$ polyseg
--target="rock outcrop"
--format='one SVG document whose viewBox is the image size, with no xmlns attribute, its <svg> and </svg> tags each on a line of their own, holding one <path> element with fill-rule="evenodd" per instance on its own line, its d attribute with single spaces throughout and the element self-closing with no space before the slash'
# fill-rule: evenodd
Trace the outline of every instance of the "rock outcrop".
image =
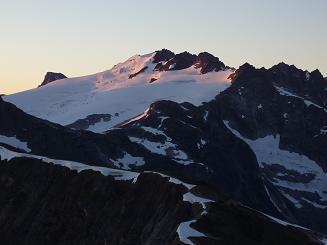
<svg viewBox="0 0 327 245">
<path fill-rule="evenodd" d="M 51 72 L 47 72 L 42 83 L 38 86 L 40 87 L 48 84 L 54 81 L 67 78 L 64 74 L 60 73 Z"/>
</svg>

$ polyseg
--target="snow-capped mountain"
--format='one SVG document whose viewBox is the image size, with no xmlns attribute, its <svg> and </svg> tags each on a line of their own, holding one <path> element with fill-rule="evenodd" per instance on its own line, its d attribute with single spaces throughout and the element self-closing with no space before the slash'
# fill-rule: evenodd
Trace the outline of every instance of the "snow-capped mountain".
<svg viewBox="0 0 327 245">
<path fill-rule="evenodd" d="M 212 99 L 221 91 L 230 86 L 229 76 L 233 73 L 233 69 L 228 68 L 217 58 L 208 53 L 202 53 L 198 55 L 192 55 L 186 52 L 179 54 L 175 54 L 167 50 L 162 50 L 146 55 L 136 55 L 124 62 L 116 65 L 112 69 L 96 74 L 82 77 L 62 79 L 64 74 L 48 73 L 41 87 L 4 97 L 5 100 L 14 104 L 27 113 L 37 117 L 77 129 L 85 129 L 96 132 L 102 132 L 130 118 L 142 113 L 154 102 L 160 100 L 169 100 L 179 102 L 188 102 L 197 105 Z"/>
</svg>

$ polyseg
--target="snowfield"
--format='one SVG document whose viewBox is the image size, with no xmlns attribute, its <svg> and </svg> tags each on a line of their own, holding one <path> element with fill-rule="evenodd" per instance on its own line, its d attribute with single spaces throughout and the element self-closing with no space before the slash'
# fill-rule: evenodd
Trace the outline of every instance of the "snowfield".
<svg viewBox="0 0 327 245">
<path fill-rule="evenodd" d="M 248 144 L 256 156 L 259 164 L 260 168 L 265 168 L 264 164 L 271 165 L 279 165 L 283 167 L 275 177 L 273 183 L 288 200 L 293 203 L 295 207 L 299 208 L 303 207 L 302 202 L 322 209 L 326 209 L 327 194 L 325 190 L 327 185 L 327 175 L 317 163 L 307 157 L 307 156 L 285 150 L 280 149 L 279 145 L 280 141 L 280 135 L 275 136 L 271 135 L 253 140 L 248 139 L 244 137 L 237 131 L 231 128 L 228 121 L 224 121 L 225 126 L 236 136 Z M 313 179 L 304 183 L 287 180 L 283 180 L 282 177 L 290 175 L 287 171 L 303 175 L 308 174 L 313 174 Z M 309 200 L 303 197 L 293 196 L 284 192 L 287 190 L 293 192 L 299 191 L 317 196 L 317 200 Z M 268 196 L 270 197 L 269 191 L 266 189 Z"/>
<path fill-rule="evenodd" d="M 125 62 L 115 65 L 112 69 L 96 74 L 82 77 L 70 78 L 58 80 L 41 87 L 2 97 L 6 101 L 12 103 L 27 113 L 62 125 L 67 125 L 73 123 L 79 119 L 85 119 L 88 115 L 99 114 L 110 114 L 112 117 L 110 121 L 101 121 L 89 127 L 88 130 L 96 132 L 102 132 L 114 126 L 140 114 L 146 110 L 153 102 L 160 100 L 171 100 L 177 102 L 189 102 L 196 105 L 212 100 L 218 94 L 230 86 L 230 81 L 228 78 L 234 71 L 228 70 L 203 74 L 193 66 L 184 70 L 170 71 L 154 71 L 155 64 L 153 61 L 154 53 L 142 56 L 138 55 L 132 57 Z M 130 78 L 130 75 L 136 74 L 144 68 L 144 72 Z M 149 81 L 156 79 L 153 83 Z"/>
</svg>

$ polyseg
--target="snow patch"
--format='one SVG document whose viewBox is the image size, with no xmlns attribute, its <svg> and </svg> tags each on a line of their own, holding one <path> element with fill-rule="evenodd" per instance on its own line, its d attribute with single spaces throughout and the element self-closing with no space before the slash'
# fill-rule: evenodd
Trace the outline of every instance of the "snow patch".
<svg viewBox="0 0 327 245">
<path fill-rule="evenodd" d="M 203 210 L 207 209 L 206 208 L 205 204 L 211 202 L 215 202 L 212 200 L 196 196 L 190 192 L 188 192 L 183 195 L 183 201 L 189 202 L 193 204 L 194 203 L 200 203 L 202 206 Z"/>
<path fill-rule="evenodd" d="M 319 105 L 316 104 L 311 101 L 308 100 L 300 96 L 294 94 L 284 88 L 276 86 L 275 87 L 276 89 L 281 95 L 293 97 L 303 100 L 303 101 L 307 107 L 311 106 L 312 105 L 320 109 L 322 109 L 327 112 L 327 110 Z"/>
<path fill-rule="evenodd" d="M 185 111 L 189 111 L 189 109 L 181 105 L 179 106 Z"/>
<path fill-rule="evenodd" d="M 323 245 L 327 245 L 327 238 L 325 238 L 321 240 L 322 244 Z"/>
<path fill-rule="evenodd" d="M 180 241 L 181 241 L 186 244 L 192 245 L 196 245 L 188 238 L 193 237 L 207 237 L 202 233 L 197 231 L 190 226 L 191 224 L 196 222 L 195 220 L 191 220 L 191 221 L 184 222 L 179 225 L 177 231 Z"/>
<path fill-rule="evenodd" d="M 169 70 L 171 70 L 175 68 L 176 64 L 175 62 L 173 65 L 172 63 L 169 67 Z"/>
<path fill-rule="evenodd" d="M 46 163 L 54 163 L 52 164 L 63 166 L 68 168 L 72 170 L 77 170 L 75 171 L 80 172 L 84 170 L 92 170 L 100 173 L 105 176 L 110 176 L 114 177 L 115 180 L 131 180 L 136 181 L 139 175 L 140 174 L 135 172 L 122 170 L 108 168 L 106 167 L 102 167 L 87 165 L 82 163 L 71 161 L 51 159 L 49 158 L 35 155 L 22 153 L 17 153 L 9 150 L 3 147 L 0 147 L 0 152 L 1 160 L 10 160 L 17 157 L 18 158 L 25 157 L 29 158 L 33 158 L 41 160 Z"/>
<path fill-rule="evenodd" d="M 302 208 L 303 206 L 300 202 L 300 201 L 294 198 L 290 195 L 283 191 L 281 191 L 284 197 L 290 201 L 290 202 L 294 204 L 294 206 L 298 208 Z"/>
<path fill-rule="evenodd" d="M 204 147 L 204 146 L 207 142 L 201 138 L 200 140 L 201 141 L 197 143 L 197 148 L 200 149 Z"/>
<path fill-rule="evenodd" d="M 123 125 L 121 126 L 126 125 L 135 121 L 137 121 L 143 118 L 144 118 L 146 119 L 148 115 L 149 109 L 146 110 L 141 114 L 133 118 L 122 124 Z"/>
<path fill-rule="evenodd" d="M 205 111 L 205 113 L 203 117 L 205 122 L 207 122 L 209 113 L 208 111 Z"/>
<path fill-rule="evenodd" d="M 168 140 L 163 143 L 158 142 L 154 142 L 146 139 L 134 137 L 129 136 L 130 141 L 139 144 L 143 146 L 149 151 L 153 153 L 161 155 L 168 156 L 179 163 L 186 165 L 193 163 L 193 161 L 189 160 L 188 156 L 187 155 L 184 151 L 178 149 L 176 144 L 171 143 L 171 138 L 166 138 L 166 140 Z"/>
<path fill-rule="evenodd" d="M 165 178 L 169 178 L 169 182 L 173 183 L 177 185 L 181 185 L 185 186 L 188 190 L 190 190 L 196 186 L 196 185 L 189 184 L 181 181 L 180 180 L 164 174 L 158 172 L 150 171 L 145 171 L 145 173 L 154 173 L 160 175 L 160 176 Z"/>
<path fill-rule="evenodd" d="M 317 208 L 323 209 L 327 208 L 327 205 L 321 205 L 311 201 L 303 197 L 300 199 L 308 203 Z"/>
<path fill-rule="evenodd" d="M 264 215 L 277 223 L 282 225 L 285 226 L 290 226 L 306 230 L 310 230 L 309 229 L 298 225 L 287 222 L 283 220 L 281 220 L 272 216 L 268 215 L 264 213 L 261 213 Z"/>
<path fill-rule="evenodd" d="M 252 208 L 245 205 L 241 205 L 243 206 L 244 206 L 244 207 L 259 213 L 267 217 L 273 221 L 284 226 L 291 226 L 297 228 L 299 228 L 305 230 L 310 230 L 310 229 L 291 223 L 285 221 L 269 215 L 265 213 L 264 213 Z"/>
<path fill-rule="evenodd" d="M 184 151 L 180 150 L 176 144 L 172 143 L 172 139 L 166 135 L 163 131 L 154 128 L 148 127 L 142 127 L 142 129 L 155 135 L 161 135 L 165 137 L 165 141 L 164 143 L 151 141 L 147 139 L 130 136 L 129 135 L 129 140 L 132 142 L 136 143 L 143 146 L 144 147 L 149 151 L 156 154 L 167 156 L 174 160 L 175 161 L 184 165 L 188 165 L 194 162 L 190 160 L 188 156 Z"/>
<path fill-rule="evenodd" d="M 0 135 L 0 143 L 2 143 L 15 147 L 19 149 L 21 149 L 27 152 L 31 152 L 31 150 L 28 146 L 27 142 L 24 142 L 15 137 L 9 137 L 2 135 Z"/>
<path fill-rule="evenodd" d="M 169 118 L 170 117 L 161 117 L 163 116 L 159 117 L 159 118 L 161 121 L 159 126 L 158 127 L 158 128 L 162 128 L 162 125 L 165 120 Z"/>
<path fill-rule="evenodd" d="M 135 157 L 131 155 L 126 152 L 125 152 L 123 157 L 115 160 L 111 159 L 111 160 L 114 164 L 117 167 L 122 168 L 126 170 L 128 170 L 131 168 L 129 167 L 130 165 L 137 166 L 141 166 L 145 164 L 143 157 Z"/>
<path fill-rule="evenodd" d="M 282 211 L 277 204 L 276 204 L 272 198 L 268 189 L 265 184 L 264 186 L 265 190 L 271 202 L 280 213 L 284 213 Z"/>
<path fill-rule="evenodd" d="M 306 81 L 309 81 L 311 76 L 309 72 L 307 71 L 305 75 L 306 77 Z"/>
</svg>

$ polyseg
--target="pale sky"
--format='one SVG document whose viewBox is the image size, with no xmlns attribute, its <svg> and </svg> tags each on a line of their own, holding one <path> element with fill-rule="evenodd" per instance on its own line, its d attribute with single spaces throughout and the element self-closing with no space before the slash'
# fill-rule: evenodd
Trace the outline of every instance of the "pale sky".
<svg viewBox="0 0 327 245">
<path fill-rule="evenodd" d="M 227 65 L 237 67 L 247 61 L 258 67 L 269 67 L 281 61 L 298 66 L 300 68 L 311 71 L 317 68 L 326 76 L 327 70 L 327 0 L 187 0 L 128 0 L 90 0 L 0 0 L 0 93 L 12 93 L 36 87 L 42 80 L 47 71 L 63 72 L 68 77 L 87 75 L 109 69 L 115 64 L 123 61 L 136 54 L 143 54 L 166 48 L 175 52 L 188 51 L 192 53 L 207 51 L 218 57 Z"/>
</svg>

